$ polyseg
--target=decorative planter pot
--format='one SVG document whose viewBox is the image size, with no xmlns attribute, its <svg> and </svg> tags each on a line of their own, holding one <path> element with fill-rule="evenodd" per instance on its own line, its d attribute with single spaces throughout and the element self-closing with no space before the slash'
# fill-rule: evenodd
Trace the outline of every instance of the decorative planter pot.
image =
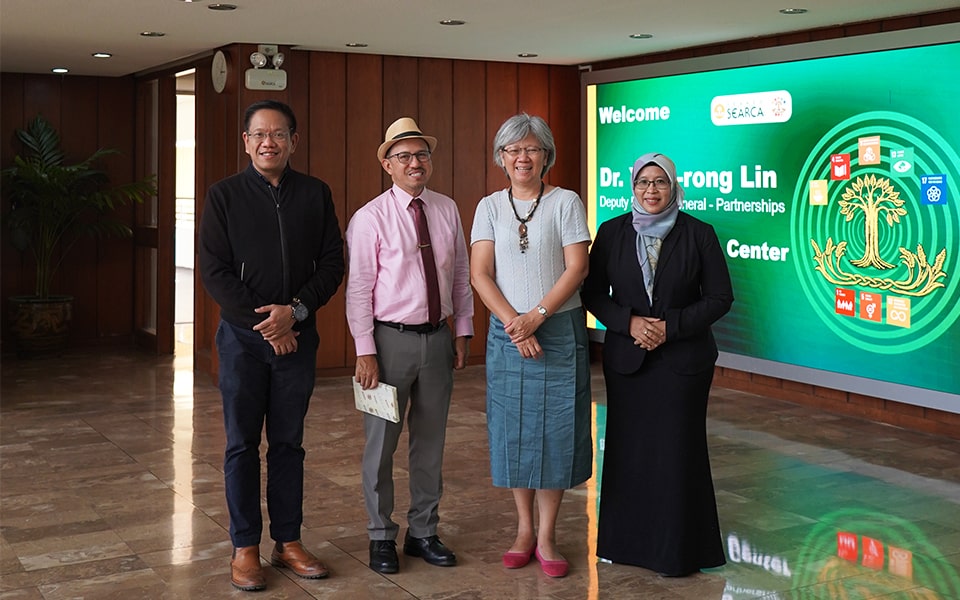
<svg viewBox="0 0 960 600">
<path fill-rule="evenodd" d="M 53 296 L 43 299 L 32 296 L 15 296 L 9 298 L 9 313 L 10 325 L 16 340 L 18 357 L 27 358 L 61 355 L 66 347 L 69 330 L 69 324 L 72 318 L 72 296 Z"/>
</svg>

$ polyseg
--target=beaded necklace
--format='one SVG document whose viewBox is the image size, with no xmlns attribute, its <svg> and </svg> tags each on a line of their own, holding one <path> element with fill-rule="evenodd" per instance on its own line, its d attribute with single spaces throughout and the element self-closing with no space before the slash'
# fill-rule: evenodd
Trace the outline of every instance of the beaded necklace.
<svg viewBox="0 0 960 600">
<path fill-rule="evenodd" d="M 519 224 L 518 230 L 519 236 L 519 245 L 521 253 L 525 253 L 529 246 L 528 231 L 526 223 L 531 220 L 535 212 L 538 207 L 544 191 L 545 186 L 542 180 L 539 192 L 532 206 L 525 217 L 521 218 L 517 210 L 512 194 L 512 185 L 508 190 L 508 197 L 515 216 Z"/>
</svg>

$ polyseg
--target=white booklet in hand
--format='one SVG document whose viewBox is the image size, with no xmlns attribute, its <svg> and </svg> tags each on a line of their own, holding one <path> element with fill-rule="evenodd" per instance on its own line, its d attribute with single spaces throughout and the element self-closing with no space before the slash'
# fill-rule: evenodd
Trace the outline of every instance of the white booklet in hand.
<svg viewBox="0 0 960 600">
<path fill-rule="evenodd" d="M 380 382 L 376 388 L 364 390 L 355 379 L 351 377 L 353 384 L 356 409 L 395 423 L 399 422 L 399 410 L 396 387 L 391 385 Z"/>
</svg>

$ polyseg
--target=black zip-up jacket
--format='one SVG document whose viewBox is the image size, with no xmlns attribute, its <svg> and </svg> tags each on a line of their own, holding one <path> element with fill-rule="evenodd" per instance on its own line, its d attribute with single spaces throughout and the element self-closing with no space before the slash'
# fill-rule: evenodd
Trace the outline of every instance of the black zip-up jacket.
<svg viewBox="0 0 960 600">
<path fill-rule="evenodd" d="M 344 267 L 343 242 L 329 187 L 323 181 L 288 168 L 275 189 L 251 164 L 246 170 L 213 184 L 207 194 L 199 228 L 199 265 L 204 286 L 221 308 L 221 318 L 236 326 L 251 328 L 265 319 L 267 315 L 253 312 L 255 308 L 271 304 L 290 304 L 297 297 L 309 309 L 309 318 L 294 325 L 295 331 L 315 326 L 315 311 L 332 297 L 343 279 Z"/>
</svg>

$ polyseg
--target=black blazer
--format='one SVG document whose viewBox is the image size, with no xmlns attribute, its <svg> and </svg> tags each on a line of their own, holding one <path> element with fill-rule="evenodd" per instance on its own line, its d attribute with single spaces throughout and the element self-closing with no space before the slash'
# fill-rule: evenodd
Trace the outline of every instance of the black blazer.
<svg viewBox="0 0 960 600">
<path fill-rule="evenodd" d="M 675 226 L 663 241 L 655 275 L 652 307 L 647 297 L 636 250 L 636 232 L 633 227 L 631 212 L 604 222 L 600 227 L 590 253 L 589 273 L 582 288 L 583 305 L 607 328 L 603 353 L 605 365 L 622 375 L 638 371 L 648 351 L 635 344 L 629 332 L 631 315 L 655 317 L 666 321 L 666 342 L 653 352 L 660 354 L 674 372 L 693 374 L 714 367 L 718 352 L 709 326 L 731 309 L 733 294 L 728 270 L 719 240 L 712 226 L 680 211 Z"/>
</svg>

